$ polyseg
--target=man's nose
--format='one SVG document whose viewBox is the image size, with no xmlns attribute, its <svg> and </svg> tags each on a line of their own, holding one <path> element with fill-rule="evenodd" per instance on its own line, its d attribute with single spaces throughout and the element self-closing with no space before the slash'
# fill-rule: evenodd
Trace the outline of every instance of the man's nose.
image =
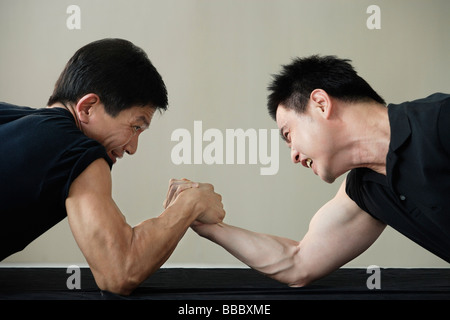
<svg viewBox="0 0 450 320">
<path fill-rule="evenodd" d="M 300 153 L 296 150 L 293 148 L 291 148 L 291 159 L 294 164 L 300 162 Z"/>
<path fill-rule="evenodd" d="M 134 135 L 130 140 L 124 147 L 124 150 L 127 154 L 132 155 L 136 153 L 138 145 L 138 135 Z"/>
</svg>

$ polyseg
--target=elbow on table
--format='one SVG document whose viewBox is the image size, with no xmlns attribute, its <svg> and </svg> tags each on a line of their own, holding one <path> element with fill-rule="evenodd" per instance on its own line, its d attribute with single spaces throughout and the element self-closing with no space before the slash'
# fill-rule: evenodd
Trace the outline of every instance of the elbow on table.
<svg viewBox="0 0 450 320">
<path fill-rule="evenodd" d="M 293 288 L 300 287 L 304 287 L 309 285 L 315 280 L 308 277 L 304 276 L 300 277 L 296 277 L 286 282 L 288 285 L 288 286 Z"/>
<path fill-rule="evenodd" d="M 317 279 L 314 277 L 302 270 L 301 272 L 295 273 L 292 274 L 281 280 L 281 282 L 283 282 L 289 286 L 290 287 L 304 287 L 309 285 Z"/>
<path fill-rule="evenodd" d="M 104 274 L 95 276 L 95 280 L 99 289 L 103 291 L 107 291 L 116 294 L 126 296 L 130 295 L 140 284 L 143 281 L 140 281 L 135 278 L 128 275 L 125 273 L 120 275 L 114 274 Z"/>
<path fill-rule="evenodd" d="M 288 268 L 278 269 L 264 268 L 260 268 L 259 271 L 269 277 L 282 283 L 286 284 L 291 287 L 303 287 L 308 285 L 315 281 L 318 278 L 314 276 L 312 272 L 308 272 L 308 270 L 304 269 L 294 265 Z"/>
<path fill-rule="evenodd" d="M 302 269 L 292 273 L 283 281 L 291 287 L 304 287 L 309 285 L 322 278 L 334 270 L 323 271 L 319 271 L 313 268 L 303 267 Z"/>
</svg>

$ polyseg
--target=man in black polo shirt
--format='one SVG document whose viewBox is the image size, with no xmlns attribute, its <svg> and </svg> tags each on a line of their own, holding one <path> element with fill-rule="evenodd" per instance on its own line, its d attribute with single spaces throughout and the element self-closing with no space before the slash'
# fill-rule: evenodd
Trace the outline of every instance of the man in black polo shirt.
<svg viewBox="0 0 450 320">
<path fill-rule="evenodd" d="M 423 99 L 397 105 L 391 104 L 386 107 L 384 100 L 355 72 L 349 61 L 330 56 L 313 56 L 295 60 L 277 75 L 270 87 L 271 92 L 268 104 L 270 114 L 276 121 L 282 136 L 290 148 L 292 161 L 312 170 L 323 180 L 330 183 L 343 174 L 350 171 L 335 197 L 322 207 L 312 218 L 308 232 L 301 241 L 297 241 L 249 231 L 221 223 L 208 225 L 195 222 L 192 226 L 197 233 L 219 244 L 249 266 L 278 280 L 294 286 L 303 286 L 333 271 L 359 255 L 375 241 L 388 224 L 409 238 L 448 262 L 450 261 L 450 95 L 437 93 Z M 303 200 L 299 200 L 299 212 L 301 207 Z"/>
<path fill-rule="evenodd" d="M 46 108 L 28 108 L 0 102 L 0 147 L 2 158 L 0 165 L 0 261 L 23 248 L 67 216 L 74 237 L 88 263 L 100 289 L 122 294 L 129 294 L 167 260 L 193 221 L 216 223 L 223 219 L 224 212 L 220 197 L 208 183 L 186 190 L 157 217 L 147 219 L 133 227 L 129 225 L 112 198 L 111 168 L 115 162 L 126 154 L 132 155 L 137 151 L 139 137 L 149 126 L 155 111 L 167 109 L 167 92 L 164 82 L 144 51 L 127 40 L 119 39 L 102 39 L 88 44 L 79 49 L 69 61 L 57 82 Z"/>
</svg>

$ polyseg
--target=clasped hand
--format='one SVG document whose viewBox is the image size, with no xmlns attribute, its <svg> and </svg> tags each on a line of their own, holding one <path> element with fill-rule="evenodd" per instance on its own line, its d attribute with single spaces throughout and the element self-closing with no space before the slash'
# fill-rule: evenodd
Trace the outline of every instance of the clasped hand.
<svg viewBox="0 0 450 320">
<path fill-rule="evenodd" d="M 169 186 L 166 198 L 163 204 L 165 209 L 171 206 L 179 197 L 182 193 L 187 197 L 185 201 L 194 201 L 194 205 L 197 215 L 194 224 L 214 224 L 219 223 L 224 219 L 225 215 L 221 195 L 214 192 L 214 188 L 211 184 L 194 182 L 187 179 L 171 179 L 169 182 Z"/>
</svg>

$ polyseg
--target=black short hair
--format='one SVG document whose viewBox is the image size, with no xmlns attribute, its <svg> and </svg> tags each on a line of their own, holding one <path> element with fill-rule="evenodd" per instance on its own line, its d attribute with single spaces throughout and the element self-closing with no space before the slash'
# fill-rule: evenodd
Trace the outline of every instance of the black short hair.
<svg viewBox="0 0 450 320">
<path fill-rule="evenodd" d="M 370 99 L 385 105 L 385 102 L 371 87 L 367 82 L 358 75 L 350 63 L 352 60 L 344 59 L 340 59 L 335 56 L 324 56 L 314 55 L 303 58 L 295 58 L 291 64 L 283 66 L 280 74 L 273 76 L 273 80 L 267 89 L 271 92 L 268 97 L 268 110 L 271 117 L 276 121 L 276 112 L 279 104 L 283 104 L 287 108 L 293 109 L 299 113 L 303 113 L 309 100 L 311 92 L 316 89 L 321 89 L 327 92 L 331 96 L 341 100 L 350 102 L 363 101 Z"/>
<path fill-rule="evenodd" d="M 161 76 L 153 65 L 144 51 L 129 41 L 121 39 L 113 39 L 109 38 L 92 42 L 79 49 L 67 63 L 55 85 L 54 91 L 48 101 L 49 106 L 57 102 L 64 103 L 75 103 L 86 94 L 91 93 L 97 94 L 103 103 L 108 114 L 115 116 L 122 110 L 135 106 L 149 106 L 161 110 L 166 110 L 168 105 L 167 90 Z"/>
</svg>

